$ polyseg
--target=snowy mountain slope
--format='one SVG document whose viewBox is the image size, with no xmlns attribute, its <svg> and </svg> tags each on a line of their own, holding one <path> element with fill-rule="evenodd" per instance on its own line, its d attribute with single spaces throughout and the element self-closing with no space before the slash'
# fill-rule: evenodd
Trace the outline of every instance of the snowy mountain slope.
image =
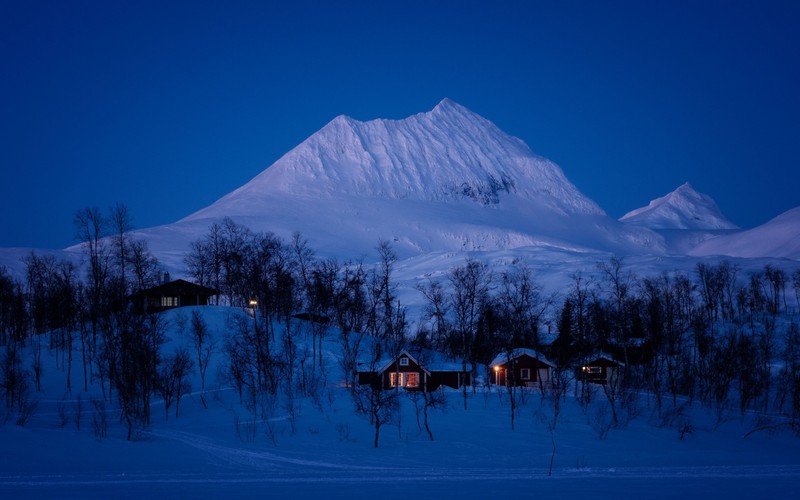
<svg viewBox="0 0 800 500">
<path fill-rule="evenodd" d="M 669 194 L 651 201 L 648 206 L 636 209 L 624 215 L 619 220 L 627 224 L 656 229 L 679 229 L 702 230 L 737 229 L 737 226 L 725 218 L 711 196 L 699 193 L 687 182 Z"/>
<path fill-rule="evenodd" d="M 782 214 L 762 225 L 755 228 L 728 235 L 721 236 L 701 243 L 688 253 L 693 256 L 721 255 L 752 258 L 757 257 L 767 257 L 786 258 L 800 260 L 800 206 Z"/>
<path fill-rule="evenodd" d="M 147 231 L 149 239 L 164 239 L 164 232 L 182 232 L 187 225 L 208 224 L 227 216 L 256 230 L 269 230 L 285 237 L 298 230 L 322 251 L 351 257 L 371 252 L 380 238 L 395 242 L 398 253 L 405 257 L 431 251 L 491 250 L 524 246 L 549 245 L 572 250 L 593 249 L 623 253 L 664 252 L 661 238 L 646 228 L 628 227 L 613 220 L 571 183 L 556 164 L 533 154 L 523 142 L 508 135 L 487 120 L 446 98 L 431 111 L 400 120 L 376 120 L 362 122 L 340 115 L 242 187 L 175 224 Z"/>
</svg>

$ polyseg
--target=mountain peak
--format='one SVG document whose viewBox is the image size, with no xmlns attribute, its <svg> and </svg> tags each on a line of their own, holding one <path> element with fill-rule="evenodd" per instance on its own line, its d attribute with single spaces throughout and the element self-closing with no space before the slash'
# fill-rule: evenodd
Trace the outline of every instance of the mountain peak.
<svg viewBox="0 0 800 500">
<path fill-rule="evenodd" d="M 653 200 L 646 206 L 629 212 L 619 219 L 621 222 L 653 229 L 682 229 L 703 230 L 734 229 L 738 227 L 723 216 L 717 205 L 710 196 L 697 192 L 688 181 L 668 194 Z"/>
<path fill-rule="evenodd" d="M 469 110 L 465 107 L 457 103 L 449 98 L 445 97 L 433 108 L 432 112 L 437 113 L 450 113 L 454 112 L 459 113 L 464 113 L 475 114 Z"/>
<path fill-rule="evenodd" d="M 488 120 L 445 97 L 431 112 L 420 113 L 401 120 L 378 119 L 362 122 L 344 115 L 338 116 L 244 186 L 218 201 L 214 211 L 232 215 L 241 210 L 251 211 L 266 197 L 289 195 L 306 198 L 339 198 L 343 197 L 405 199 L 443 202 L 472 201 L 484 206 L 496 205 L 506 198 L 519 198 L 538 203 L 560 213 L 605 214 L 602 210 L 570 183 L 556 164 L 533 154 L 522 141 L 506 134 Z"/>
</svg>

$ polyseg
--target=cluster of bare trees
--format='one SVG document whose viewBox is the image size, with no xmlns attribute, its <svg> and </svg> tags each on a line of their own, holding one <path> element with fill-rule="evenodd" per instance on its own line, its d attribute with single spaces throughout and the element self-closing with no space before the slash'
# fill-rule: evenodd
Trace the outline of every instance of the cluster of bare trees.
<svg viewBox="0 0 800 500">
<path fill-rule="evenodd" d="M 417 286 L 426 299 L 424 318 L 413 342 L 445 352 L 469 366 L 484 365 L 499 352 L 511 359 L 514 348 L 528 347 L 544 353 L 556 363 L 549 390 L 568 386 L 591 356 L 606 352 L 622 363 L 621 376 L 602 386 L 610 404 L 615 424 L 617 420 L 617 405 L 632 390 L 651 394 L 659 415 L 696 400 L 722 412 L 737 409 L 741 412 L 778 413 L 790 416 L 792 422 L 800 422 L 795 402 L 800 394 L 797 374 L 797 325 L 793 314 L 800 309 L 800 270 L 790 275 L 768 263 L 761 271 L 745 273 L 728 261 L 698 264 L 693 273 L 675 272 L 641 278 L 626 268 L 623 258 L 613 257 L 598 264 L 594 274 L 574 273 L 569 287 L 558 296 L 544 293 L 529 269 L 521 266 L 494 276 L 483 263 L 471 260 L 451 270 L 445 279 Z M 539 334 L 544 324 L 556 326 L 554 341 L 543 343 Z M 509 379 L 507 399 L 512 409 L 512 428 L 516 402 L 515 381 Z M 577 384 L 582 402 L 587 401 L 591 389 L 585 383 Z M 777 365 L 783 366 L 777 374 L 771 368 Z"/>
<path fill-rule="evenodd" d="M 376 362 L 386 353 L 400 351 L 406 338 L 405 311 L 397 302 L 391 275 L 396 256 L 388 243 L 383 242 L 377 247 L 381 263 L 368 269 L 360 262 L 317 259 L 305 240 L 297 232 L 288 243 L 272 233 L 256 233 L 228 218 L 210 227 L 208 234 L 192 244 L 192 249 L 186 260 L 188 268 L 196 282 L 222 290 L 224 299 L 231 305 L 248 309 L 252 316 L 235 318 L 230 326 L 225 348 L 229 359 L 227 375 L 252 413 L 253 421 L 268 422 L 279 399 L 291 415 L 294 411 L 293 402 L 298 394 L 318 399 L 326 376 L 322 355 L 322 344 L 329 324 L 338 327 L 342 366 L 358 410 L 369 418 L 376 430 L 376 444 L 381 425 L 393 419 L 396 394 L 369 392 L 355 383 L 357 365 L 362 356 Z M 312 338 L 309 346 L 299 344 L 297 326 L 290 319 L 301 311 L 310 322 Z"/>
<path fill-rule="evenodd" d="M 42 353 L 45 349 L 54 354 L 57 369 L 64 372 L 65 395 L 80 394 L 96 383 L 101 387 L 103 400 L 117 403 L 121 419 L 127 426 L 129 439 L 135 438 L 138 430 L 150 423 L 150 398 L 164 382 L 159 376 L 160 352 L 165 326 L 159 316 L 146 313 L 130 306 L 129 297 L 138 291 L 158 283 L 161 275 L 157 259 L 148 251 L 146 243 L 131 237 L 131 218 L 125 205 L 116 205 L 105 214 L 94 208 L 81 209 L 74 218 L 76 234 L 83 244 L 85 263 L 83 275 L 75 263 L 48 255 L 32 253 L 24 259 L 25 278 L 23 282 L 15 281 L 5 269 L 0 272 L 0 292 L 3 296 L 0 318 L 0 341 L 5 348 L 4 357 L 10 374 L 2 384 L 9 402 L 16 401 L 18 406 L 35 399 L 29 391 L 41 391 Z M 23 350 L 31 357 L 30 367 L 19 361 Z M 73 388 L 76 371 L 82 382 L 82 389 Z"/>
<path fill-rule="evenodd" d="M 660 415 L 695 399 L 713 408 L 785 414 L 800 423 L 800 332 L 788 313 L 800 309 L 800 270 L 791 275 L 769 264 L 758 272 L 745 273 L 729 262 L 698 264 L 693 273 L 676 272 L 646 277 L 635 276 L 617 256 L 599 264 L 590 277 L 577 273 L 560 295 L 545 293 L 530 269 L 520 264 L 495 274 L 483 262 L 469 259 L 442 278 L 417 285 L 426 303 L 417 331 L 409 333 L 405 307 L 399 303 L 392 276 L 397 257 L 389 242 L 378 242 L 378 264 L 317 258 L 299 233 L 287 241 L 273 234 L 255 232 L 226 218 L 193 244 L 184 262 L 196 283 L 221 290 L 222 303 L 246 310 L 248 315 L 232 315 L 227 336 L 219 342 L 226 355 L 224 374 L 257 421 L 268 422 L 277 406 L 294 416 L 297 396 L 310 397 L 321 406 L 325 382 L 323 340 L 336 341 L 340 345 L 341 363 L 357 409 L 374 426 L 376 447 L 382 426 L 398 420 L 399 393 L 356 384 L 357 369 L 370 370 L 406 349 L 423 359 L 426 352 L 438 351 L 474 374 L 500 352 L 511 361 L 515 348 L 530 347 L 546 354 L 558 365 L 549 384 L 562 398 L 577 369 L 592 354 L 603 350 L 624 363 L 624 377 L 605 387 L 615 420 L 619 393 L 632 388 L 650 394 Z M 161 317 L 131 306 L 129 297 L 160 282 L 161 269 L 144 242 L 131 237 L 131 220 L 126 208 L 118 204 L 105 215 L 95 208 L 78 211 L 74 225 L 84 248 L 85 267 L 44 254 L 25 257 L 25 279 L 17 280 L 0 267 L 0 343 L 3 347 L 0 386 L 5 404 L 21 415 L 31 412 L 31 394 L 41 389 L 42 352 L 55 353 L 56 367 L 65 373 L 65 393 L 72 394 L 74 379 L 79 376 L 85 393 L 91 383 L 100 386 L 104 402 L 116 402 L 131 439 L 150 421 L 150 399 L 156 394 L 178 415 L 181 397 L 189 390 L 189 373 L 196 368 L 204 391 L 210 358 L 218 344 L 199 314 L 191 315 L 191 349 L 162 353 L 165 325 Z M 433 395 L 414 398 L 432 440 L 426 412 L 442 402 Z M 308 321 L 312 342 L 299 342 L 297 322 L 291 319 L 300 312 Z M 507 387 L 513 425 L 518 396 L 515 379 Z M 545 324 L 555 326 L 556 341 L 544 343 L 539 334 Z M 328 326 L 338 327 L 338 337 L 330 339 Z M 463 405 L 467 410 L 468 394 L 464 384 Z M 582 385 L 581 401 L 590 395 Z"/>
<path fill-rule="evenodd" d="M 599 266 L 598 281 L 587 280 L 580 274 L 573 276 L 572 285 L 557 316 L 558 336 L 552 347 L 553 356 L 559 364 L 578 366 L 591 354 L 602 351 L 612 354 L 626 365 L 622 381 L 625 387 L 646 390 L 652 396 L 659 415 L 665 410 L 665 400 L 670 403 L 667 412 L 675 411 L 684 402 L 698 401 L 721 412 L 738 407 L 739 412 L 779 413 L 789 415 L 794 423 L 800 415 L 789 405 L 800 389 L 789 374 L 795 355 L 792 332 L 797 328 L 794 316 L 798 303 L 791 304 L 787 298 L 787 287 L 797 297 L 800 292 L 800 270 L 791 276 L 769 264 L 762 271 L 745 273 L 726 260 L 716 264 L 698 263 L 693 274 L 676 272 L 641 278 L 625 270 L 622 259 L 613 258 Z M 770 367 L 782 363 L 784 367 L 777 378 Z"/>
</svg>

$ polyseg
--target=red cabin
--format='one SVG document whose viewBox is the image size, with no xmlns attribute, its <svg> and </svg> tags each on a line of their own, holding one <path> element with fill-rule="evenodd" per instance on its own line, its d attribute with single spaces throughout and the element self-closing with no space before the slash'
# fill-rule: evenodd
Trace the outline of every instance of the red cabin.
<svg viewBox="0 0 800 500">
<path fill-rule="evenodd" d="M 489 379 L 491 384 L 502 386 L 536 386 L 549 383 L 552 375 L 551 370 L 556 367 L 540 353 L 532 349 L 519 348 L 513 350 L 509 359 L 508 353 L 500 353 L 489 365 Z"/>
</svg>

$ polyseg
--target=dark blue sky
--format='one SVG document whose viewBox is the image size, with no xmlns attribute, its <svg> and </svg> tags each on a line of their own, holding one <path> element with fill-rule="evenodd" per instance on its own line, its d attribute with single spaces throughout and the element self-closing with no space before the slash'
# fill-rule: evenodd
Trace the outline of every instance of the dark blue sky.
<svg viewBox="0 0 800 500">
<path fill-rule="evenodd" d="M 240 186 L 341 113 L 362 120 L 404 117 L 433 108 L 444 97 L 451 98 L 525 141 L 534 152 L 558 162 L 570 180 L 615 218 L 687 182 L 714 198 L 732 222 L 750 228 L 800 204 L 800 2 L 670 1 L 597 2 L 473 1 L 266 2 L 0 1 L 0 246 L 63 247 L 74 243 L 73 215 L 80 207 L 127 204 L 138 228 L 177 221 Z"/>
</svg>

